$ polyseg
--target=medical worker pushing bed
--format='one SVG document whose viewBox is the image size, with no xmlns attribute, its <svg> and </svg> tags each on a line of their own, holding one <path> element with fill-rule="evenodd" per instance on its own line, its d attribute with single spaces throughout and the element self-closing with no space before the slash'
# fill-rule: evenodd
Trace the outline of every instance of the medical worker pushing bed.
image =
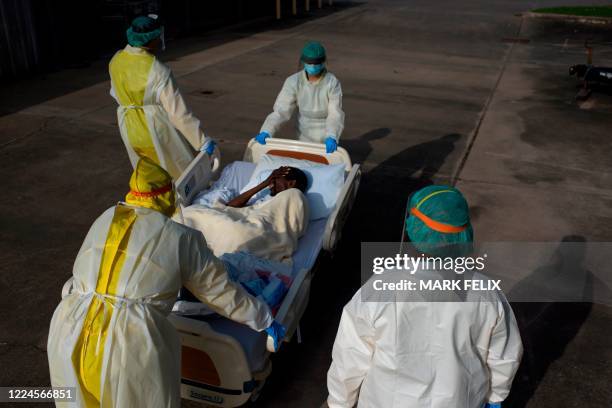
<svg viewBox="0 0 612 408">
<path fill-rule="evenodd" d="M 77 256 L 73 270 L 73 291 L 61 301 L 52 318 L 47 348 L 52 385 L 56 387 L 76 387 L 77 407 L 180 407 L 180 339 L 175 329 L 167 319 L 179 290 L 183 285 L 214 311 L 233 320 L 247 325 L 257 331 L 266 330 L 277 348 L 284 335 L 284 328 L 273 320 L 267 305 L 247 294 L 241 286 L 229 280 L 223 263 L 210 252 L 201 233 L 173 221 L 169 218 L 175 211 L 175 195 L 169 174 L 147 158 L 139 159 L 130 181 L 130 189 L 125 202 L 109 208 L 94 222 Z"/>
<path fill-rule="evenodd" d="M 128 46 L 116 53 L 109 65 L 111 81 L 111 94 L 118 103 L 117 113 L 120 132 L 133 166 L 135 166 L 139 158 L 146 157 L 162 167 L 176 180 L 193 159 L 197 150 L 205 151 L 211 156 L 215 147 L 215 142 L 204 134 L 199 121 L 188 108 L 179 90 L 169 67 L 160 62 L 153 53 L 160 49 L 164 49 L 164 28 L 156 15 L 136 17 L 127 31 Z"/>
<path fill-rule="evenodd" d="M 302 50 L 300 61 L 303 65 L 303 69 L 287 78 L 275 102 L 272 113 L 268 115 L 261 128 L 260 132 L 255 138 L 260 144 L 265 144 L 267 138 L 273 137 L 283 124 L 291 119 L 293 112 L 298 108 L 297 128 L 299 140 L 325 144 L 327 153 L 331 153 L 337 150 L 338 142 L 344 127 L 344 113 L 342 109 L 342 90 L 339 80 L 330 72 L 326 68 L 326 51 L 320 42 L 308 42 Z"/>
<path fill-rule="evenodd" d="M 373 281 L 381 276 L 377 275 L 363 286 L 344 308 L 332 355 L 333 361 L 328 373 L 329 408 L 351 408 L 357 403 L 360 408 L 470 408 L 499 407 L 508 394 L 522 355 L 522 343 L 512 309 L 502 293 L 498 291 L 488 291 L 483 294 L 469 290 L 455 301 L 430 301 L 439 295 L 431 293 L 406 301 L 397 300 L 395 293 L 369 298 Z M 429 186 L 415 193 L 410 201 L 411 212 L 406 222 L 406 231 L 416 250 L 429 256 L 444 257 L 470 254 L 473 235 L 467 203 L 459 191 L 451 187 Z M 437 271 L 424 270 L 416 272 L 415 276 L 425 278 L 435 276 Z M 451 276 L 458 277 L 453 270 Z"/>
</svg>

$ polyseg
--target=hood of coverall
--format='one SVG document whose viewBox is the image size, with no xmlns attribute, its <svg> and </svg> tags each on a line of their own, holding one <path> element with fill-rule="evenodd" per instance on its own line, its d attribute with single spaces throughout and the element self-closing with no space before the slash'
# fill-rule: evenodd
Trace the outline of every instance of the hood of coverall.
<svg viewBox="0 0 612 408">
<path fill-rule="evenodd" d="M 303 48 L 301 54 L 301 61 L 306 64 L 323 64 L 326 60 L 326 50 L 320 42 L 316 41 L 311 41 L 306 44 Z"/>
<path fill-rule="evenodd" d="M 140 47 L 147 45 L 151 41 L 162 37 L 164 29 L 158 16 L 152 15 L 147 16 L 140 16 L 135 18 L 126 32 L 128 42 L 131 46 Z"/>
<path fill-rule="evenodd" d="M 464 256 L 473 251 L 473 231 L 469 215 L 469 205 L 459 190 L 449 186 L 440 186 L 432 185 L 424 188 L 414 193 L 410 200 L 409 207 L 410 214 L 406 220 L 406 231 L 412 243 L 419 251 L 432 256 Z"/>
<path fill-rule="evenodd" d="M 169 217 L 173 215 L 175 211 L 175 194 L 172 183 L 172 179 L 166 171 L 151 160 L 143 156 L 138 162 L 130 179 L 129 185 L 131 190 L 126 196 L 126 203 L 130 205 L 152 209 L 162 213 Z"/>
</svg>

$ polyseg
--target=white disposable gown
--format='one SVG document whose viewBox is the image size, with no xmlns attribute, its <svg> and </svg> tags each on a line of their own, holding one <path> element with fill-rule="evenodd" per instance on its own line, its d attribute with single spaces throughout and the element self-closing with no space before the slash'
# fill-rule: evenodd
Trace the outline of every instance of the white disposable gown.
<svg viewBox="0 0 612 408">
<path fill-rule="evenodd" d="M 332 73 L 326 72 L 317 82 L 310 82 L 307 77 L 305 71 L 301 70 L 287 78 L 274 104 L 273 112 L 268 115 L 261 128 L 260 132 L 266 132 L 273 136 L 280 129 L 281 125 L 290 119 L 296 107 L 298 108 L 297 129 L 299 140 L 317 143 L 324 143 L 325 139 L 330 136 L 338 142 L 344 127 L 344 113 L 342 109 L 342 89 L 339 81 Z"/>
<path fill-rule="evenodd" d="M 96 289 L 101 260 L 115 208 L 105 211 L 93 224 L 78 254 L 73 269 L 74 285 L 72 293 L 62 300 L 52 318 L 48 342 L 48 355 L 52 385 L 56 387 L 76 387 L 77 407 L 86 406 L 74 360 L 77 345 L 91 303 L 96 299 L 104 309 L 104 327 L 93 350 L 99 350 L 93 358 L 101 360 L 99 378 L 100 406 L 108 407 L 180 407 L 180 342 L 178 334 L 167 318 L 182 284 L 217 313 L 245 324 L 258 331 L 268 328 L 273 320 L 267 305 L 251 297 L 238 285 L 229 280 L 223 263 L 211 254 L 201 233 L 172 221 L 156 210 L 127 206 L 135 211 L 136 215 L 116 287 L 117 296 L 97 294 Z M 74 407 L 74 403 L 58 403 L 58 406 Z"/>
<path fill-rule="evenodd" d="M 484 294 L 467 293 L 467 302 L 408 302 L 392 301 L 388 298 L 364 302 L 362 297 L 364 285 L 344 308 L 332 354 L 333 361 L 328 373 L 329 408 L 352 408 L 356 405 L 361 408 L 481 408 L 488 402 L 502 402 L 508 394 L 522 355 L 522 343 L 512 309 L 501 292 L 488 292 Z"/>
<path fill-rule="evenodd" d="M 176 180 L 194 158 L 196 153 L 208 140 L 201 128 L 199 120 L 187 106 L 172 75 L 170 68 L 159 61 L 155 56 L 144 49 L 127 45 L 124 49 L 116 53 L 109 65 L 111 80 L 111 94 L 119 105 L 117 109 L 118 122 L 121 135 L 134 168 L 140 157 L 146 156 L 165 169 Z"/>
</svg>

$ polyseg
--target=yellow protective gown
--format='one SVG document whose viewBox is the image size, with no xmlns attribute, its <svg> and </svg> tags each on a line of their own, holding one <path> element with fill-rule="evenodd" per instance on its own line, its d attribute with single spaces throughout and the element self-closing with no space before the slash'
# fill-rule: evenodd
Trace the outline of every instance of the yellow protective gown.
<svg viewBox="0 0 612 408">
<path fill-rule="evenodd" d="M 167 171 L 176 180 L 194 158 L 196 150 L 200 149 L 207 140 L 198 120 L 188 108 L 177 86 L 169 68 L 158 60 L 155 56 L 144 49 L 127 45 L 124 49 L 116 53 L 109 65 L 111 81 L 111 94 L 119 104 L 117 111 L 120 132 L 134 168 L 140 157 L 148 157 Z"/>
<path fill-rule="evenodd" d="M 179 289 L 183 285 L 218 313 L 260 331 L 270 326 L 273 319 L 267 305 L 250 296 L 238 285 L 229 280 L 223 263 L 210 252 L 201 233 L 172 221 L 168 216 L 174 211 L 174 196 L 168 175 L 152 184 L 146 180 L 162 170 L 146 158 L 138 163 L 130 184 L 131 190 L 126 199 L 127 203 L 108 208 L 93 224 L 78 254 L 73 271 L 73 291 L 61 301 L 52 318 L 47 348 L 52 385 L 58 387 L 71 386 L 77 389 L 77 405 L 81 407 L 180 407 L 180 342 L 177 332 L 166 318 L 172 307 Z M 57 405 L 74 406 L 71 402 Z"/>
<path fill-rule="evenodd" d="M 301 70 L 287 78 L 274 104 L 273 112 L 268 115 L 261 128 L 260 132 L 266 132 L 272 136 L 280 129 L 281 125 L 290 120 L 295 108 L 298 107 L 297 129 L 299 140 L 317 143 L 324 143 L 325 139 L 330 136 L 338 142 L 344 127 L 344 113 L 342 109 L 342 89 L 339 81 L 332 73 L 327 72 L 316 82 L 308 81 L 305 71 Z"/>
<path fill-rule="evenodd" d="M 329 395 L 327 403 L 330 408 L 353 408 L 356 403 L 359 408 L 481 408 L 488 402 L 501 402 L 507 397 L 522 355 L 522 344 L 518 327 L 511 307 L 501 292 L 467 293 L 467 301 L 447 302 L 394 301 L 388 298 L 370 299 L 362 287 L 344 308 L 332 353 L 333 362 L 328 372 L 327 382 Z M 405 279 L 414 280 L 415 276 L 406 273 Z M 372 285 L 372 280 L 365 284 Z"/>
</svg>

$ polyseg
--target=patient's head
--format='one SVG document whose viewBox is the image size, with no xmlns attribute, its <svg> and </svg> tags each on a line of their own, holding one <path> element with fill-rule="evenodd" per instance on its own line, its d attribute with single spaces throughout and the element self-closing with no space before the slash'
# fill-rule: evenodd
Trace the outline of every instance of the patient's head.
<svg viewBox="0 0 612 408">
<path fill-rule="evenodd" d="M 284 167 L 282 175 L 273 179 L 273 182 L 270 188 L 271 190 L 271 195 L 275 195 L 281 192 L 291 188 L 296 188 L 305 193 L 307 189 L 308 182 L 305 173 L 301 170 L 297 168 L 293 167 Z"/>
</svg>

